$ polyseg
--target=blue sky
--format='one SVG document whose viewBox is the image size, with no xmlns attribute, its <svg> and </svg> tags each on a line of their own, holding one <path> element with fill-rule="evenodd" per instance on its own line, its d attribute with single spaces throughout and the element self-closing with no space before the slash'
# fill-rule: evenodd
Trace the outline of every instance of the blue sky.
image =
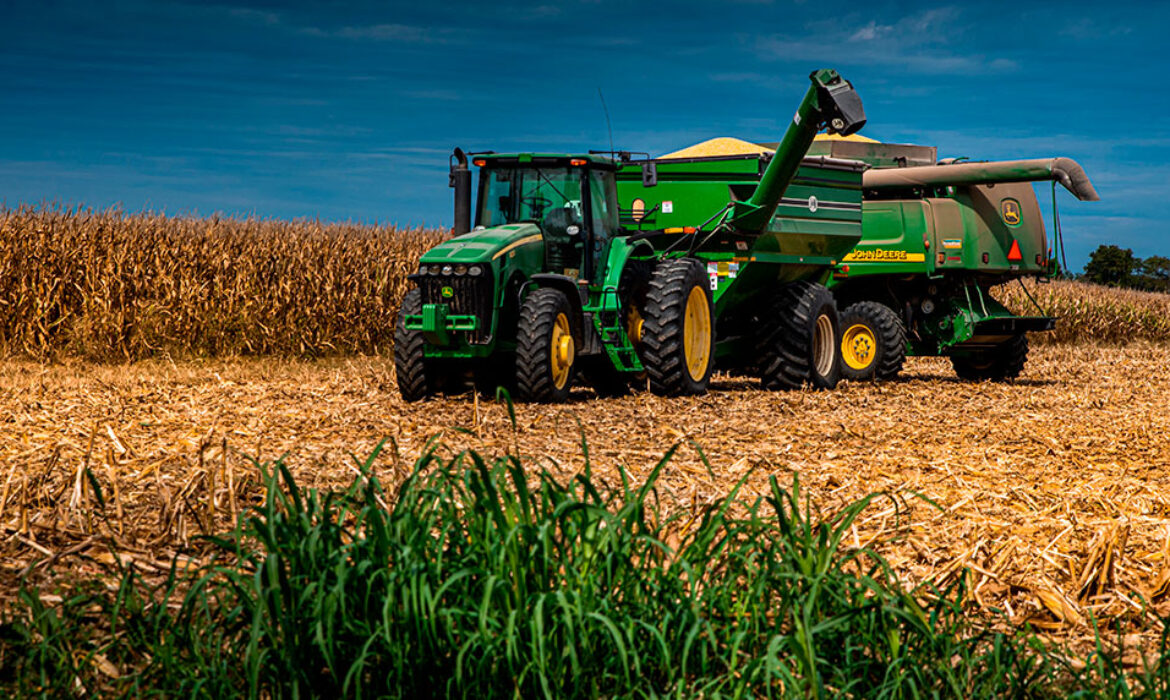
<svg viewBox="0 0 1170 700">
<path fill-rule="evenodd" d="M 863 133 L 879 140 L 937 145 L 941 154 L 989 159 L 1069 155 L 1085 166 L 1103 200 L 1084 204 L 1063 193 L 1059 200 L 1071 264 L 1078 269 L 1101 242 L 1131 247 L 1138 256 L 1170 253 L 1170 100 L 1164 44 L 1170 5 L 1047 3 L 899 3 L 685 2 L 413 3 L 109 2 L 0 0 L 5 26 L 0 52 L 0 201 L 7 203 L 54 201 L 182 213 L 222 213 L 435 225 L 451 223 L 451 192 L 446 185 L 447 156 L 454 145 L 470 149 L 567 151 L 607 147 L 609 140 L 597 89 L 605 91 L 616 147 L 661 153 L 717 135 L 775 141 L 806 87 L 811 68 L 834 67 L 856 84 L 870 121 Z"/>
</svg>

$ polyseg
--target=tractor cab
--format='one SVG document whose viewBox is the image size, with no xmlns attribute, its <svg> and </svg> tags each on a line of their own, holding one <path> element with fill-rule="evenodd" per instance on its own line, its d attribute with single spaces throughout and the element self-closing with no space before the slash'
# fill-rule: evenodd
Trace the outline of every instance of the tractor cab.
<svg viewBox="0 0 1170 700">
<path fill-rule="evenodd" d="M 583 280 L 596 281 L 610 241 L 619 231 L 615 178 L 616 164 L 609 159 L 592 156 L 545 155 L 535 154 L 498 155 L 478 155 L 473 161 L 480 169 L 475 225 L 475 229 L 485 229 L 512 224 L 531 223 L 539 228 L 544 250 L 543 271 Z"/>
</svg>

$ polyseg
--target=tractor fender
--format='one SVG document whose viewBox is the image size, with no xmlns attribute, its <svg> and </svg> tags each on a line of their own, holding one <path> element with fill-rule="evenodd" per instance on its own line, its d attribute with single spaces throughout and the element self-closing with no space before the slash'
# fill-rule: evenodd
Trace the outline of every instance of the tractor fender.
<svg viewBox="0 0 1170 700">
<path fill-rule="evenodd" d="M 568 300 L 573 316 L 571 323 L 574 341 L 579 349 L 594 347 L 596 343 L 589 342 L 594 331 L 591 324 L 585 324 L 584 301 L 588 291 L 573 278 L 565 275 L 550 273 L 538 273 L 530 276 L 521 289 L 521 299 L 526 298 L 530 287 L 537 288 L 551 288 L 562 292 Z"/>
<path fill-rule="evenodd" d="M 655 252 L 654 246 L 647 240 L 630 236 L 615 238 L 611 244 L 607 260 L 603 286 L 608 289 L 618 290 L 626 265 L 630 258 L 639 255 L 653 256 Z"/>
</svg>

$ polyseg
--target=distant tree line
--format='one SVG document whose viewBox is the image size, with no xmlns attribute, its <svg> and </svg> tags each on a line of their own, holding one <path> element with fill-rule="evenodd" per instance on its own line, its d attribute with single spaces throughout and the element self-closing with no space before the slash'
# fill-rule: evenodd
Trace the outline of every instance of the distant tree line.
<svg viewBox="0 0 1170 700">
<path fill-rule="evenodd" d="M 1170 293 L 1170 258 L 1156 255 L 1143 259 L 1134 256 L 1132 250 L 1114 245 L 1100 245 L 1090 256 L 1090 261 L 1085 265 L 1083 279 L 1103 285 L 1166 293 Z"/>
</svg>

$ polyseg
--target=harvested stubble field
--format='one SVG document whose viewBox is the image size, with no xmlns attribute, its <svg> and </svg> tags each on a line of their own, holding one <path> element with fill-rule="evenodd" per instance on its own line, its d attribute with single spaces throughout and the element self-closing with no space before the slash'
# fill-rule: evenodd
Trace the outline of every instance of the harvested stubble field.
<svg viewBox="0 0 1170 700">
<path fill-rule="evenodd" d="M 1170 419 L 1166 409 L 1170 375 L 1165 369 L 1166 345 L 1137 343 L 1121 347 L 1046 345 L 1037 348 L 1022 379 L 1010 384 L 958 383 L 944 359 L 912 359 L 902 380 L 885 384 L 844 384 L 834 392 L 767 393 L 737 378 L 722 377 L 709 396 L 666 400 L 642 392 L 623 399 L 597 400 L 585 389 L 564 406 L 515 405 L 515 430 L 506 406 L 465 395 L 404 405 L 396 393 L 391 362 L 378 356 L 316 361 L 241 359 L 187 362 L 149 361 L 120 366 L 14 361 L 2 364 L 0 510 L 0 590 L 12 592 L 21 573 L 44 582 L 47 570 L 110 574 L 114 554 L 162 572 L 176 551 L 189 544 L 198 552 L 197 535 L 226 529 L 231 517 L 260 493 L 252 456 L 266 461 L 285 452 L 300 483 L 310 486 L 343 486 L 356 474 L 351 454 L 364 458 L 384 436 L 397 444 L 377 461 L 376 474 L 389 485 L 401 480 L 430 437 L 440 434 L 447 452 L 471 446 L 485 454 L 517 452 L 543 462 L 564 478 L 584 468 L 581 435 L 587 437 L 595 478 L 613 483 L 622 464 L 635 480 L 644 477 L 672 443 L 683 443 L 658 483 L 664 507 L 682 513 L 725 496 L 741 478 L 748 493 L 762 493 L 771 473 L 787 484 L 797 476 L 819 513 L 829 513 L 875 490 L 890 494 L 865 511 L 854 530 L 853 544 L 873 544 L 911 582 L 969 576 L 973 606 L 997 626 L 1032 624 L 1059 639 L 1078 640 L 1092 636 L 1092 619 L 1115 622 L 1149 644 L 1170 611 Z"/>
</svg>

